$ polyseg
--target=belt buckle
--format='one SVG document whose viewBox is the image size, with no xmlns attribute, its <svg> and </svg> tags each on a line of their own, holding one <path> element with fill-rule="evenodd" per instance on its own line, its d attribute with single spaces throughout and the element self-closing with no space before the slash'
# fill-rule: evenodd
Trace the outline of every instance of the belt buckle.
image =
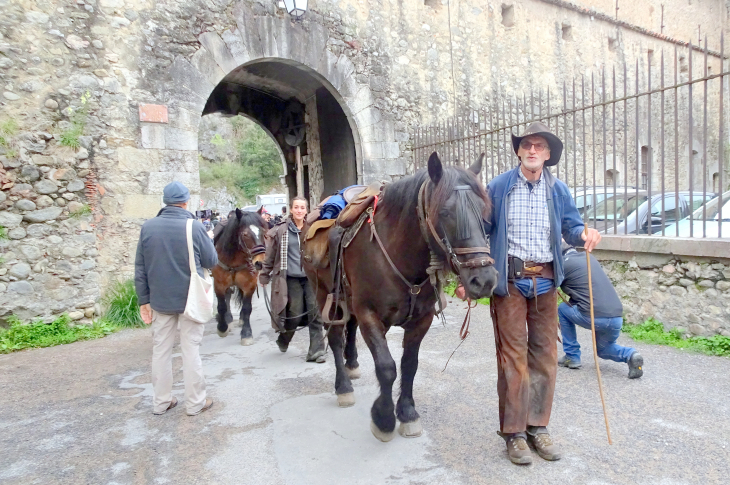
<svg viewBox="0 0 730 485">
<path fill-rule="evenodd" d="M 524 267 L 524 270 L 527 271 L 536 273 L 540 272 L 543 268 L 543 266 L 532 266 L 528 267 Z"/>
</svg>

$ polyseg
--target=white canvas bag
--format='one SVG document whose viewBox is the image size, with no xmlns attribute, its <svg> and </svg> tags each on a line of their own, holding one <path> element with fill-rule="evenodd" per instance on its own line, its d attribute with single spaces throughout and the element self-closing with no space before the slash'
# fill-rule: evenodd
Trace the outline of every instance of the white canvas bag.
<svg viewBox="0 0 730 485">
<path fill-rule="evenodd" d="M 186 223 L 186 235 L 191 276 L 186 305 L 184 315 L 196 322 L 201 324 L 206 323 L 213 317 L 214 292 L 213 283 L 207 273 L 203 278 L 197 273 L 194 254 L 192 235 L 192 231 L 193 219 L 188 219 Z"/>
</svg>

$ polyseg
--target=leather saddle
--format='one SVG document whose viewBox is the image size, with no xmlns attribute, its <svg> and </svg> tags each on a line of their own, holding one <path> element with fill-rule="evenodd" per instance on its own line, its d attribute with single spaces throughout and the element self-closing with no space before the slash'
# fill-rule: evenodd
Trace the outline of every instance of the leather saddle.
<svg viewBox="0 0 730 485">
<path fill-rule="evenodd" d="M 305 261 L 317 269 L 323 269 L 327 267 L 329 263 L 328 252 L 329 254 L 329 230 L 335 223 L 336 219 L 326 219 L 324 220 L 318 220 L 311 224 L 305 236 L 305 242 L 303 250 L 303 256 Z"/>
<path fill-rule="evenodd" d="M 375 197 L 380 195 L 382 191 L 382 185 L 379 183 L 373 183 L 367 187 L 362 191 L 350 202 L 347 205 L 338 216 L 337 221 L 338 227 L 347 228 L 353 225 L 364 211 L 373 204 Z"/>
</svg>

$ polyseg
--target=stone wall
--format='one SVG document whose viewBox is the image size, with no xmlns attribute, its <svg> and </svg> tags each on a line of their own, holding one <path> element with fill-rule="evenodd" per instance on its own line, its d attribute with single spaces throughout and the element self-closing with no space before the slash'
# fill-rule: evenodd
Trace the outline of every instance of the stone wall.
<svg viewBox="0 0 730 485">
<path fill-rule="evenodd" d="M 679 328 L 683 334 L 698 336 L 708 336 L 719 334 L 730 337 L 730 264 L 685 262 L 675 260 L 661 266 L 640 266 L 633 260 L 628 262 L 601 262 L 604 269 L 613 283 L 624 305 L 624 316 L 626 321 L 632 323 L 641 323 L 651 317 L 663 323 L 666 329 Z"/>
</svg>

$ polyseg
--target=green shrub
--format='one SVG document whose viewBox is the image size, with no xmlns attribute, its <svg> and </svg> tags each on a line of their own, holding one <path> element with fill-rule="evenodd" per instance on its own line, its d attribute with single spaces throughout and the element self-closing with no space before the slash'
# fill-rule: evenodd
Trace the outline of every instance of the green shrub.
<svg viewBox="0 0 730 485">
<path fill-rule="evenodd" d="M 101 320 L 105 321 L 120 327 L 128 327 L 135 328 L 146 327 L 140 316 L 138 300 L 133 280 L 118 281 L 111 284 L 102 300 L 105 310 Z"/>
<path fill-rule="evenodd" d="M 668 332 L 664 330 L 663 324 L 655 319 L 651 318 L 642 323 L 637 325 L 625 323 L 623 326 L 622 331 L 632 337 L 634 340 L 653 344 L 664 345 L 695 352 L 718 356 L 730 356 L 730 337 L 718 335 L 710 337 L 692 337 L 685 339 L 676 328 Z"/>
<path fill-rule="evenodd" d="M 103 321 L 95 322 L 92 326 L 80 325 L 71 327 L 69 318 L 65 313 L 49 324 L 38 321 L 26 324 L 14 317 L 9 318 L 10 327 L 6 329 L 0 329 L 0 354 L 30 348 L 41 348 L 102 337 L 118 330 L 113 325 Z"/>
<path fill-rule="evenodd" d="M 444 287 L 444 291 L 447 295 L 455 297 L 455 292 L 457 288 L 457 284 L 458 280 L 454 277 L 450 276 L 447 283 Z M 476 300 L 478 304 L 489 305 L 490 303 L 490 297 L 484 297 Z"/>
<path fill-rule="evenodd" d="M 7 232 L 6 228 L 4 226 L 0 226 L 0 240 L 3 240 L 8 239 Z"/>
</svg>

